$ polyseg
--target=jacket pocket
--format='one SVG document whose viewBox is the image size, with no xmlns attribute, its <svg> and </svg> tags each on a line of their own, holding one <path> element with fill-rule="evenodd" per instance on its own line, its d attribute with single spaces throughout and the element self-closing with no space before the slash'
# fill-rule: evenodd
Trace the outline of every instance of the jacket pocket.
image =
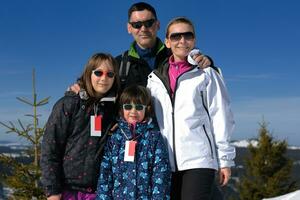
<svg viewBox="0 0 300 200">
<path fill-rule="evenodd" d="M 208 143 L 210 150 L 212 159 L 214 159 L 214 156 L 212 147 L 212 143 L 209 137 L 204 124 L 202 126 L 205 134 L 208 141 Z"/>
</svg>

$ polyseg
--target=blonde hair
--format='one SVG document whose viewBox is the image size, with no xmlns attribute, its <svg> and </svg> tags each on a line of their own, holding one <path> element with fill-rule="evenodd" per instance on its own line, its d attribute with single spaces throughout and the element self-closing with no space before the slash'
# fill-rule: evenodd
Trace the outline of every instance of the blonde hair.
<svg viewBox="0 0 300 200">
<path fill-rule="evenodd" d="M 189 24 L 192 28 L 193 33 L 195 34 L 195 29 L 193 24 L 192 21 L 185 17 L 175 17 L 177 18 L 173 18 L 168 24 L 166 30 L 166 38 L 170 37 L 169 36 L 169 29 L 171 25 L 181 23 Z"/>
</svg>

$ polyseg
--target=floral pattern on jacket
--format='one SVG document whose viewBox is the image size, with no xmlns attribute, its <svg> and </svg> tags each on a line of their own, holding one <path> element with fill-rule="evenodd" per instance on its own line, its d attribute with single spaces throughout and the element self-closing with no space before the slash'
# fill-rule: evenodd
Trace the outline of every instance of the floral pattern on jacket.
<svg viewBox="0 0 300 200">
<path fill-rule="evenodd" d="M 135 131 L 132 131 L 128 123 L 121 119 L 118 124 L 118 129 L 113 134 L 109 140 L 105 148 L 104 155 L 101 165 L 97 191 L 97 199 L 127 199 L 125 200 L 134 199 L 155 199 L 159 200 L 166 199 L 170 199 L 171 172 L 168 157 L 167 147 L 166 147 L 162 136 L 160 132 L 156 130 L 154 125 L 151 121 L 142 123 L 137 123 L 136 126 Z M 134 162 L 124 162 L 125 144 L 126 140 L 130 139 L 136 138 L 137 143 Z"/>
</svg>

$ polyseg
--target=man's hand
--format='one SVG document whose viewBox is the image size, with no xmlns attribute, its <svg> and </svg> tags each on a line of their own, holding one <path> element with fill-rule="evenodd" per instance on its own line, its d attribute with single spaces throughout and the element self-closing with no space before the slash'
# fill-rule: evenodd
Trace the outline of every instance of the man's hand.
<svg viewBox="0 0 300 200">
<path fill-rule="evenodd" d="M 72 86 L 70 86 L 68 90 L 73 92 L 77 94 L 79 93 L 80 89 L 80 87 L 78 83 L 73 84 Z"/>
<path fill-rule="evenodd" d="M 209 58 L 202 54 L 196 54 L 192 56 L 193 60 L 194 60 L 198 63 L 198 67 L 199 66 L 203 69 L 209 67 L 211 64 L 211 62 Z"/>
<path fill-rule="evenodd" d="M 59 195 L 51 195 L 51 196 L 46 199 L 48 200 L 61 200 L 61 194 L 57 194 Z"/>
<path fill-rule="evenodd" d="M 222 186 L 228 185 L 227 184 L 230 178 L 231 174 L 231 169 L 228 167 L 224 167 L 226 168 L 221 168 L 219 171 L 219 181 L 221 185 Z"/>
</svg>

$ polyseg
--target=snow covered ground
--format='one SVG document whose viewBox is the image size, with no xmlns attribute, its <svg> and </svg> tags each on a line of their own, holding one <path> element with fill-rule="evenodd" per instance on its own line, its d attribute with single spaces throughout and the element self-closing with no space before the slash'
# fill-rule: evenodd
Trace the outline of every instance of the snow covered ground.
<svg viewBox="0 0 300 200">
<path fill-rule="evenodd" d="M 270 198 L 265 198 L 262 200 L 300 200 L 300 190 L 299 190 L 292 192 L 281 196 Z"/>
</svg>

